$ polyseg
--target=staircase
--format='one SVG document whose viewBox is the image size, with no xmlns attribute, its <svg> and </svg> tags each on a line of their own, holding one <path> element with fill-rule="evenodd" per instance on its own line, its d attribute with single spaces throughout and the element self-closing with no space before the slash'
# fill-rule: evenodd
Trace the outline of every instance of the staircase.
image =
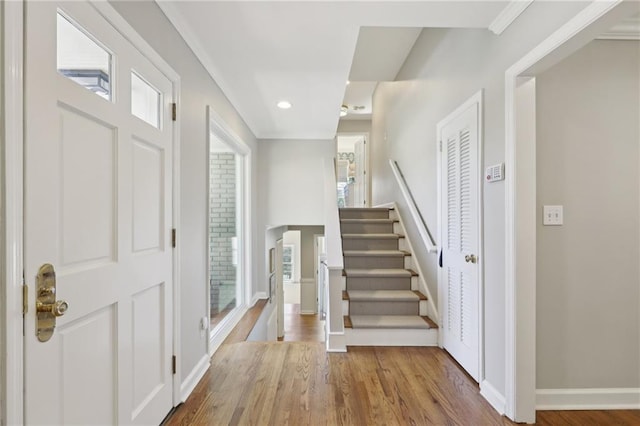
<svg viewBox="0 0 640 426">
<path fill-rule="evenodd" d="M 339 210 L 344 260 L 343 283 L 343 311 L 346 342 L 347 346 L 436 346 L 438 342 L 438 328 L 436 323 L 429 318 L 429 306 L 427 298 L 419 289 L 426 288 L 413 268 L 413 260 L 404 237 L 404 231 L 394 209 L 382 208 L 344 208 Z"/>
</svg>

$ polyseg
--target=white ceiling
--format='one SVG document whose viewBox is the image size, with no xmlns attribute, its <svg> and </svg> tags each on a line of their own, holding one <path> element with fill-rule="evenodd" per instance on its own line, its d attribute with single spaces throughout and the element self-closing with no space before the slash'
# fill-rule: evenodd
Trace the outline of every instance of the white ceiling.
<svg viewBox="0 0 640 426">
<path fill-rule="evenodd" d="M 158 1 L 159 5 L 196 54 L 258 139 L 328 139 L 334 137 L 343 100 L 357 104 L 367 88 L 373 90 L 376 81 L 393 79 L 402 65 L 422 27 L 453 27 L 486 28 L 508 3 L 504 1 L 348 1 L 341 2 L 301 1 Z M 275 104 L 284 98 L 294 104 L 290 110 L 279 110 Z M 351 75 L 354 80 L 345 99 L 345 85 Z M 361 34 L 362 44 L 357 40 Z"/>
</svg>

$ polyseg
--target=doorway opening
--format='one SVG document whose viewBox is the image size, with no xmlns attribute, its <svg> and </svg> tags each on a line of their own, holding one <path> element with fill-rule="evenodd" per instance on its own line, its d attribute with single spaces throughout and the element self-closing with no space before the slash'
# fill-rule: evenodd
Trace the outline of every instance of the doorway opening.
<svg viewBox="0 0 640 426">
<path fill-rule="evenodd" d="M 367 180 L 367 166 L 368 162 L 367 147 L 367 142 L 368 136 L 364 134 L 337 135 L 337 160 L 336 164 L 337 176 L 338 207 L 351 207 L 360 208 L 369 206 L 369 198 L 368 194 L 369 186 Z"/>
<path fill-rule="evenodd" d="M 288 226 L 288 231 L 283 233 L 282 266 L 275 271 L 281 270 L 282 294 L 282 308 L 280 312 L 283 329 L 279 336 L 280 341 L 324 341 L 325 329 L 325 317 L 323 311 L 319 306 L 321 286 L 318 281 L 319 257 L 324 254 L 317 247 L 319 239 L 324 233 L 324 226 Z"/>
</svg>

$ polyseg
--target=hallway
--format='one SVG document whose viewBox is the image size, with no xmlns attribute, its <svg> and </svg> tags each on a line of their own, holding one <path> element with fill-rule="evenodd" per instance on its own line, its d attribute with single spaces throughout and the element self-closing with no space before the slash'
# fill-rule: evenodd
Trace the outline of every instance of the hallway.
<svg viewBox="0 0 640 426">
<path fill-rule="evenodd" d="M 325 319 L 318 314 L 309 314 L 301 315 L 300 304 L 284 304 L 284 338 L 280 341 L 291 342 L 324 342 L 324 333 Z"/>
<path fill-rule="evenodd" d="M 243 424 L 266 425 L 445 425 L 515 425 L 498 414 L 479 394 L 478 387 L 443 350 L 431 347 L 351 347 L 348 353 L 325 353 L 324 344 L 316 342 L 245 342 L 265 303 L 261 302 L 250 310 L 212 358 L 211 367 L 192 394 L 164 424 L 169 425 L 230 425 Z M 634 425 L 640 423 L 640 411 L 538 412 L 538 425 Z"/>
</svg>

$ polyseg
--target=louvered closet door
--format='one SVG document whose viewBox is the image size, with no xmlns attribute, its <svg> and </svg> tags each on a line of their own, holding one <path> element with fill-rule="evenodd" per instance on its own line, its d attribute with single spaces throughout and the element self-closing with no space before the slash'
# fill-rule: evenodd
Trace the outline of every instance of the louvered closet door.
<svg viewBox="0 0 640 426">
<path fill-rule="evenodd" d="M 467 371 L 474 379 L 478 380 L 479 368 L 479 358 L 478 343 L 479 330 L 478 227 L 478 104 L 475 103 L 443 125 L 440 136 L 442 141 L 442 186 L 441 215 L 443 219 L 441 233 L 443 264 L 440 287 L 443 298 L 443 346 Z"/>
</svg>

